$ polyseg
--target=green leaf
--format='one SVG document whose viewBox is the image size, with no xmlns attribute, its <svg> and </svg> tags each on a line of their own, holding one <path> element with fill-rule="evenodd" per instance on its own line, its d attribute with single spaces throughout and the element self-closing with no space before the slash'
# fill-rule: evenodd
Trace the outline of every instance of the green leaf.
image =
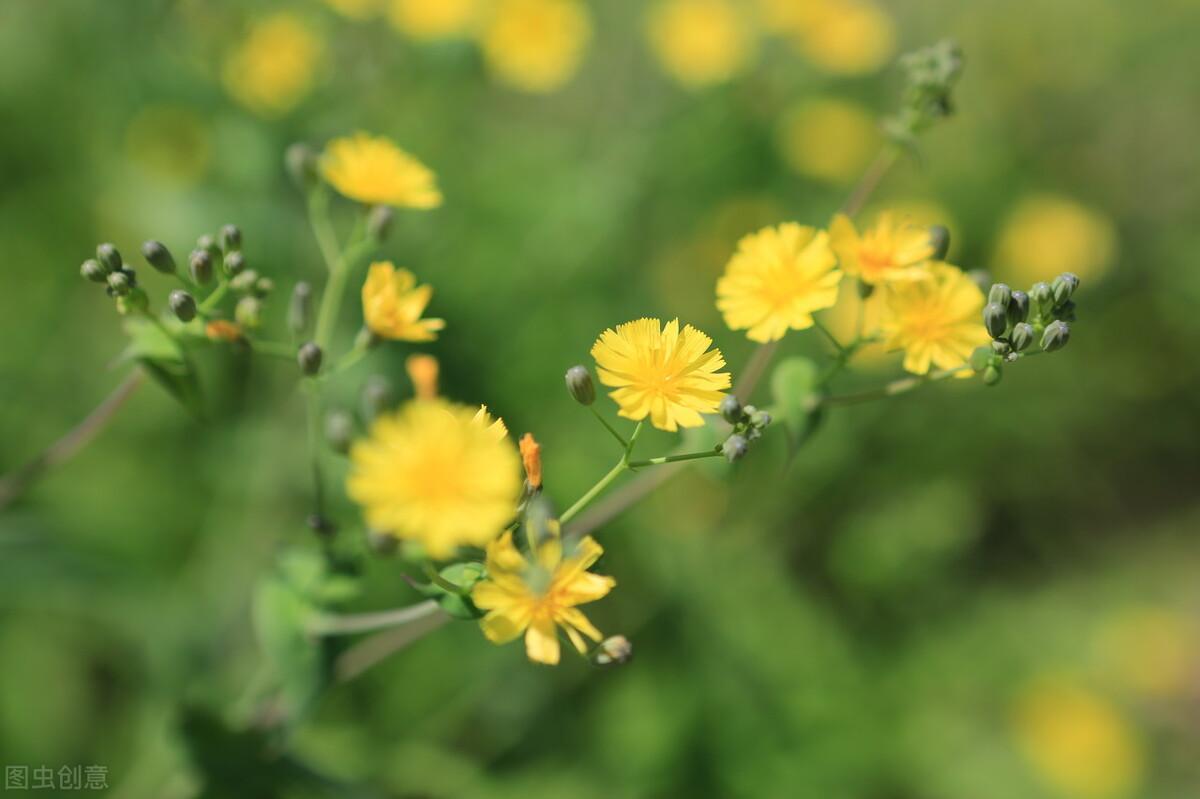
<svg viewBox="0 0 1200 799">
<path fill-rule="evenodd" d="M 253 600 L 253 620 L 260 646 L 279 683 L 281 701 L 289 719 L 293 721 L 303 717 L 311 707 L 328 681 L 329 671 L 321 642 L 313 640 L 308 631 L 308 625 L 318 610 L 281 576 L 267 577 L 258 587 Z"/>
<path fill-rule="evenodd" d="M 770 411 L 774 419 L 781 421 L 787 428 L 790 458 L 816 429 L 822 418 L 818 380 L 819 371 L 816 364 L 810 359 L 802 357 L 793 357 L 780 362 L 775 368 L 771 378 L 771 386 L 774 403 Z"/>
<path fill-rule="evenodd" d="M 148 375 L 163 387 L 195 416 L 203 414 L 203 396 L 197 376 L 179 342 L 149 320 L 135 317 L 126 321 L 125 330 L 130 339 L 121 359 L 139 363 Z"/>
</svg>

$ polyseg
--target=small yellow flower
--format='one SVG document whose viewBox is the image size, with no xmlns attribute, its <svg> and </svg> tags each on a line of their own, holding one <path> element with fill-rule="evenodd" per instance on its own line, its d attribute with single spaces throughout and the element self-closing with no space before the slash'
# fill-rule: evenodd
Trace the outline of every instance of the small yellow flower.
<svg viewBox="0 0 1200 799">
<path fill-rule="evenodd" d="M 813 325 L 812 312 L 835 305 L 842 276 L 825 232 L 794 223 L 787 223 L 776 227 L 768 227 L 743 238 L 717 285 L 717 307 L 723 314 L 727 325 L 734 330 L 748 329 L 747 336 L 753 341 L 766 342 L 781 339 L 788 329 L 801 330 Z"/>
<path fill-rule="evenodd" d="M 879 215 L 874 226 L 860 235 L 851 220 L 843 214 L 836 215 L 830 226 L 831 243 L 843 270 L 867 284 L 874 285 L 895 281 L 907 281 L 924 279 L 926 275 L 924 267 L 934 252 L 928 229 L 898 221 L 894 213 L 884 212 Z"/>
<path fill-rule="evenodd" d="M 433 172 L 386 137 L 377 137 L 361 132 L 352 136 L 339 138 L 328 143 L 321 159 L 321 170 L 326 180 L 342 195 L 362 203 L 426 209 L 437 207 L 443 202 Z"/>
<path fill-rule="evenodd" d="M 599 379 L 604 385 L 617 388 L 610 395 L 620 408 L 619 415 L 637 421 L 649 418 L 656 428 L 673 432 L 680 427 L 697 427 L 703 424 L 702 413 L 715 413 L 726 389 L 732 384 L 729 372 L 718 372 L 726 364 L 719 349 L 709 350 L 713 339 L 688 324 L 681 330 L 677 318 L 663 326 L 659 319 L 643 318 L 604 331 L 592 347 L 591 354 L 598 364 Z"/>
<path fill-rule="evenodd" d="M 599 643 L 603 636 L 576 606 L 603 598 L 615 585 L 615 579 L 587 572 L 603 553 L 601 546 L 591 537 L 585 537 L 568 553 L 564 553 L 564 543 L 552 524 L 552 534 L 538 545 L 534 562 L 530 563 L 513 544 L 511 530 L 487 546 L 487 579 L 476 584 L 472 592 L 472 602 L 487 614 L 479 622 L 486 637 L 497 645 L 510 642 L 524 633 L 527 655 L 533 661 L 553 665 L 559 662 L 561 652 L 556 629 L 561 626 L 572 644 L 583 655 L 588 648 L 584 635 Z"/>
<path fill-rule="evenodd" d="M 886 10 L 871 0 L 820 0 L 815 2 L 795 33 L 796 44 L 801 53 L 816 67 L 828 73 L 852 75 L 879 70 L 895 53 L 896 40 L 895 23 Z"/>
<path fill-rule="evenodd" d="M 350 454 L 352 470 L 347 482 L 347 495 L 362 507 L 367 524 L 378 532 L 421 543 L 431 558 L 447 558 L 463 545 L 484 546 L 513 518 L 522 486 L 520 461 L 510 441 L 477 421 L 478 412 L 439 400 L 409 402 L 396 412 L 378 417 L 366 438 L 355 443 Z"/>
<path fill-rule="evenodd" d="M 446 326 L 444 320 L 435 318 L 421 318 L 432 297 L 432 287 L 427 284 L 418 286 L 414 275 L 406 269 L 398 269 L 389 261 L 372 263 L 362 290 L 362 298 L 364 321 L 369 330 L 381 337 L 396 340 L 419 342 L 436 340 L 438 332 Z"/>
<path fill-rule="evenodd" d="M 861 174 L 880 145 L 881 136 L 874 117 L 858 104 L 835 98 L 820 98 L 806 101 L 792 109 L 783 116 L 776 133 L 777 146 L 787 165 L 799 174 L 835 184 L 847 183 Z"/>
<path fill-rule="evenodd" d="M 883 317 L 881 326 L 887 350 L 904 349 L 904 368 L 912 373 L 926 374 L 932 365 L 942 369 L 954 369 L 966 364 L 973 350 L 989 341 L 981 316 L 985 298 L 979 287 L 958 268 L 944 263 L 936 262 L 929 264 L 926 280 L 892 283 L 885 289 Z"/>
<path fill-rule="evenodd" d="M 255 23 L 246 38 L 226 59 L 222 73 L 223 81 L 230 94 L 240 103 L 256 113 L 271 116 L 283 114 L 295 107 L 310 90 L 323 49 L 322 40 L 295 15 L 278 12 Z"/>
<path fill-rule="evenodd" d="M 481 9 L 481 0 L 391 0 L 389 7 L 389 20 L 397 30 L 415 39 L 429 41 L 462 36 L 468 33 L 478 20 Z"/>
<path fill-rule="evenodd" d="M 438 360 L 433 356 L 426 354 L 412 354 L 407 357 L 405 363 L 405 369 L 413 385 L 415 398 L 419 400 L 431 400 L 436 398 L 438 394 L 438 380 L 440 368 Z"/>
<path fill-rule="evenodd" d="M 569 81 L 576 73 L 591 35 L 591 22 L 586 6 L 577 0 L 498 0 L 482 35 L 482 46 L 485 62 L 498 80 L 522 91 L 544 93 L 556 90 Z"/>
<path fill-rule="evenodd" d="M 751 56 L 755 45 L 749 26 L 738 7 L 728 0 L 664 0 L 650 10 L 647 20 L 647 32 L 652 50 L 667 72 L 685 85 L 699 87 L 727 81 L 745 67 Z"/>
<path fill-rule="evenodd" d="M 1085 280 L 1099 278 L 1107 272 L 1113 262 L 1117 247 L 1117 237 L 1112 221 L 1097 211 L 1090 209 L 1067 197 L 1039 194 L 1022 199 L 1002 226 L 994 261 L 996 274 L 1027 286 L 1035 281 L 1046 280 L 1062 272 L 1072 272 Z"/>
<path fill-rule="evenodd" d="M 473 417 L 472 422 L 479 428 L 485 430 L 495 441 L 503 441 L 507 436 L 508 432 L 507 427 L 502 418 L 498 417 L 493 417 L 488 410 L 487 405 L 481 405 Z"/>
</svg>

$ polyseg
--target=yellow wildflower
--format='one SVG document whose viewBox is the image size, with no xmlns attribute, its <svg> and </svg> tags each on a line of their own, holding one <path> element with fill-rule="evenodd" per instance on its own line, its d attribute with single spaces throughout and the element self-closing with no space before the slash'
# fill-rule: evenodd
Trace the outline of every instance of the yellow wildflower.
<svg viewBox="0 0 1200 799">
<path fill-rule="evenodd" d="M 788 223 L 775 227 L 768 227 L 741 239 L 737 250 L 717 284 L 717 307 L 723 314 L 727 325 L 734 330 L 748 329 L 747 336 L 753 341 L 768 342 L 782 338 L 788 329 L 801 330 L 813 325 L 812 312 L 835 305 L 842 276 L 825 232 L 794 223 Z"/>
<path fill-rule="evenodd" d="M 843 214 L 836 214 L 830 226 L 831 242 L 843 270 L 865 283 L 873 285 L 895 281 L 921 280 L 926 277 L 924 266 L 933 254 L 933 248 L 928 229 L 898 221 L 894 213 L 884 212 L 877 217 L 875 225 L 860 235 L 851 220 Z"/>
<path fill-rule="evenodd" d="M 472 600 L 476 607 L 486 612 L 480 623 L 486 637 L 497 645 L 510 642 L 524 633 L 527 655 L 533 661 L 553 665 L 559 663 L 560 655 L 557 627 L 561 626 L 574 647 L 583 655 L 588 648 L 584 635 L 599 643 L 603 636 L 576 606 L 603 598 L 616 583 L 613 578 L 587 572 L 603 553 L 601 546 L 590 536 L 582 539 L 570 553 L 564 553 L 564 543 L 552 525 L 552 534 L 539 544 L 532 564 L 513 545 L 511 530 L 487 546 L 487 578 L 473 586 Z"/>
<path fill-rule="evenodd" d="M 389 20 L 397 30 L 415 39 L 424 40 L 433 40 L 456 37 L 467 34 L 478 20 L 481 8 L 481 0 L 391 0 L 389 7 Z"/>
<path fill-rule="evenodd" d="M 904 369 L 917 374 L 926 374 L 932 365 L 942 369 L 954 369 L 966 364 L 973 350 L 989 341 L 981 316 L 985 298 L 979 287 L 957 267 L 939 262 L 929 264 L 926 280 L 893 283 L 885 289 L 882 329 L 887 350 L 904 349 Z"/>
<path fill-rule="evenodd" d="M 366 19 L 377 13 L 381 4 L 381 0 L 325 0 L 325 4 L 347 18 L 359 20 Z"/>
<path fill-rule="evenodd" d="M 1017 283 L 1027 285 L 1063 272 L 1073 272 L 1085 280 L 1098 278 L 1107 272 L 1113 261 L 1116 249 L 1116 233 L 1111 220 L 1069 198 L 1043 194 L 1025 198 L 1018 204 L 1002 227 L 994 260 L 996 273 Z"/>
<path fill-rule="evenodd" d="M 421 318 L 432 297 L 432 287 L 427 284 L 418 286 L 414 274 L 405 269 L 398 269 L 389 261 L 372 263 L 362 290 L 362 298 L 364 321 L 370 331 L 384 338 L 408 341 L 431 341 L 436 339 L 436 333 L 445 327 L 445 320 L 434 318 L 425 319 Z"/>
<path fill-rule="evenodd" d="M 513 518 L 521 489 L 520 463 L 513 445 L 477 421 L 478 415 L 468 408 L 438 400 L 410 402 L 395 412 L 377 417 L 366 439 L 356 442 L 350 453 L 352 470 L 347 482 L 347 494 L 362 507 L 367 524 L 378 532 L 421 543 L 431 558 L 448 558 L 462 545 L 484 546 Z"/>
<path fill-rule="evenodd" d="M 815 3 L 795 32 L 796 45 L 804 56 L 817 68 L 833 74 L 860 74 L 880 69 L 895 53 L 896 40 L 895 23 L 886 10 L 871 0 L 821 0 Z"/>
<path fill-rule="evenodd" d="M 531 433 L 525 433 L 519 441 L 519 449 L 529 485 L 535 490 L 541 488 L 543 479 L 541 453 L 541 447 Z"/>
<path fill-rule="evenodd" d="M 339 138 L 329 142 L 321 159 L 321 170 L 326 180 L 342 195 L 363 203 L 427 209 L 439 206 L 443 200 L 432 171 L 387 138 L 360 132 L 352 136 Z"/>
<path fill-rule="evenodd" d="M 783 116 L 776 133 L 776 142 L 785 162 L 799 174 L 832 183 L 846 183 L 860 175 L 880 145 L 881 136 L 874 118 L 858 104 L 834 98 L 811 99 L 793 108 Z"/>
<path fill-rule="evenodd" d="M 240 103 L 256 113 L 273 116 L 285 113 L 297 105 L 310 90 L 323 49 L 321 39 L 297 17 L 288 13 L 277 13 L 256 22 L 243 42 L 227 57 L 222 70 L 223 81 L 230 94 Z"/>
<path fill-rule="evenodd" d="M 664 0 L 650 10 L 647 20 L 647 32 L 652 50 L 666 71 L 686 86 L 698 87 L 727 81 L 745 67 L 754 49 L 754 40 L 740 10 L 730 0 Z"/>
<path fill-rule="evenodd" d="M 677 318 L 663 326 L 659 319 L 643 318 L 604 331 L 592 347 L 591 354 L 597 361 L 600 383 L 617 389 L 609 394 L 620 408 L 619 415 L 637 421 L 649 418 L 656 428 L 673 432 L 680 427 L 697 427 L 703 424 L 702 413 L 714 413 L 731 381 L 730 373 L 717 371 L 726 365 L 719 349 L 708 350 L 713 339 L 688 324 L 681 330 Z"/>
<path fill-rule="evenodd" d="M 502 418 L 498 417 L 493 417 L 488 410 L 487 405 L 481 405 L 473 417 L 472 422 L 479 428 L 484 430 L 494 439 L 498 441 L 504 440 L 507 436 L 508 431 L 507 427 Z"/>
<path fill-rule="evenodd" d="M 419 400 L 431 400 L 437 397 L 438 391 L 439 363 L 435 357 L 427 354 L 412 354 L 407 357 L 405 363 L 405 369 L 413 385 L 415 398 Z"/>
<path fill-rule="evenodd" d="M 485 62 L 497 79 L 519 90 L 542 93 L 554 91 L 570 80 L 576 72 L 591 34 L 591 22 L 586 6 L 577 0 L 498 0 L 482 35 L 482 45 Z"/>
</svg>

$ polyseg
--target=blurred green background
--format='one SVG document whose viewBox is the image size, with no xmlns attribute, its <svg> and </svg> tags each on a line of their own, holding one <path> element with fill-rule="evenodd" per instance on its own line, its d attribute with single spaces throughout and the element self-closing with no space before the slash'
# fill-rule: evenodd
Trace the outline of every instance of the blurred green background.
<svg viewBox="0 0 1200 799">
<path fill-rule="evenodd" d="M 999 387 L 941 384 L 905 398 L 836 411 L 789 468 L 777 437 L 733 471 L 692 469 L 598 534 L 620 587 L 588 614 L 603 630 L 633 639 L 635 662 L 607 672 L 570 658 L 554 670 L 527 663 L 520 646 L 492 647 L 471 624 L 453 624 L 326 695 L 289 741 L 267 752 L 214 721 L 240 719 L 262 664 L 249 616 L 254 586 L 285 548 L 310 545 L 303 406 L 288 363 L 206 355 L 215 418 L 195 422 L 157 386 L 144 386 L 95 442 L 0 513 L 0 765 L 105 764 L 111 797 L 268 796 L 527 797 L 819 797 L 823 799 L 1182 799 L 1200 794 L 1200 437 L 1199 102 L 1195 87 L 1200 6 L 1189 0 L 1075 0 L 908 4 L 598 0 L 504 29 L 512 1 L 482 10 L 463 0 L 309 2 L 2 0 L 0 33 L 0 474 L 17 468 L 74 424 L 122 380 L 123 331 L 109 301 L 77 272 L 98 241 L 115 241 L 158 304 L 172 286 L 134 258 L 140 240 L 158 237 L 182 257 L 199 234 L 238 222 L 251 265 L 283 286 L 267 316 L 279 325 L 290 283 L 323 274 L 298 195 L 281 166 L 285 146 L 365 130 L 390 135 L 437 172 L 447 201 L 437 212 L 400 214 L 386 254 L 436 287 L 432 311 L 450 324 L 436 345 L 446 396 L 488 406 L 543 443 L 548 493 L 563 507 L 606 471 L 613 457 L 605 432 L 562 392 L 562 376 L 604 328 L 642 315 L 678 316 L 712 334 L 736 371 L 753 349 L 713 308 L 713 284 L 740 235 L 784 219 L 824 226 L 878 146 L 873 121 L 896 107 L 895 54 L 951 35 L 967 54 L 956 114 L 888 177 L 867 210 L 893 206 L 954 231 L 951 261 L 1024 286 L 1068 269 L 1082 276 L 1079 322 L 1067 351 L 1010 369 Z M 413 602 L 397 560 L 372 559 L 358 610 Z M 354 374 L 385 373 L 407 392 L 403 345 L 382 347 Z M 846 374 L 838 389 L 872 386 L 898 370 L 889 360 Z M 821 354 L 821 341 L 806 332 L 784 340 L 785 354 Z M 342 342 L 353 335 L 358 302 L 347 302 Z M 646 438 L 647 454 L 672 445 L 666 435 Z M 343 504 L 344 536 L 361 535 Z"/>
</svg>

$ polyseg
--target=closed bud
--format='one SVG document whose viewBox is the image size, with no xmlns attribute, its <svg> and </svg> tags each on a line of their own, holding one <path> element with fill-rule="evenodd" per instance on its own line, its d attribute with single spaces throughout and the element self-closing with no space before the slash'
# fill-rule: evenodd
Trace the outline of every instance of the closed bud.
<svg viewBox="0 0 1200 799">
<path fill-rule="evenodd" d="M 295 283 L 289 304 L 287 323 L 292 335 L 298 337 L 306 334 L 311 323 L 312 307 L 312 289 L 309 283 L 303 281 Z"/>
<path fill-rule="evenodd" d="M 303 374 L 307 376 L 311 376 L 317 374 L 320 369 L 323 357 L 322 349 L 314 343 L 310 341 L 303 344 L 299 349 L 297 353 L 297 361 Z"/>
<path fill-rule="evenodd" d="M 995 353 L 1002 356 L 1009 354 L 1011 351 L 1011 346 L 1006 340 L 993 340 L 991 344 L 992 350 Z"/>
<path fill-rule="evenodd" d="M 154 240 L 148 240 L 141 245 L 141 252 L 144 258 L 154 269 L 165 274 L 173 274 L 176 270 L 176 264 L 170 252 L 161 242 Z"/>
<path fill-rule="evenodd" d="M 392 407 L 394 400 L 394 393 L 390 381 L 381 374 L 373 374 L 366 379 L 361 392 L 361 400 L 364 418 L 369 422 Z"/>
<path fill-rule="evenodd" d="M 633 648 L 631 643 L 624 635 L 616 635 L 605 639 L 598 647 L 592 657 L 592 663 L 597 666 L 603 666 L 622 665 L 628 663 L 633 657 Z"/>
<path fill-rule="evenodd" d="M 969 366 L 977 373 L 981 372 L 994 362 L 994 354 L 990 346 L 984 345 L 973 350 L 969 359 Z"/>
<path fill-rule="evenodd" d="M 950 243 L 950 232 L 945 226 L 939 225 L 934 225 L 929 228 L 929 242 L 933 249 L 931 259 L 937 261 L 944 261 L 949 251 Z"/>
<path fill-rule="evenodd" d="M 261 277 L 255 282 L 253 290 L 256 296 L 263 297 L 267 297 L 273 292 L 275 285 L 273 280 L 268 277 Z"/>
<path fill-rule="evenodd" d="M 396 536 L 388 533 L 372 529 L 367 529 L 367 543 L 372 552 L 378 555 L 389 555 L 395 553 L 398 548 L 399 540 Z"/>
<path fill-rule="evenodd" d="M 194 297 L 186 291 L 182 290 L 174 290 L 169 294 L 168 302 L 170 309 L 179 320 L 186 323 L 192 321 L 195 317 L 197 313 L 197 306 Z"/>
<path fill-rule="evenodd" d="M 223 263 L 225 274 L 232 277 L 242 274 L 246 268 L 244 255 L 239 251 L 233 251 L 228 253 L 224 256 Z"/>
<path fill-rule="evenodd" d="M 246 269 L 235 276 L 231 278 L 229 285 L 232 290 L 239 293 L 247 293 L 252 291 L 259 278 L 257 271 L 252 269 Z"/>
<path fill-rule="evenodd" d="M 1032 306 L 1036 309 L 1038 313 L 1043 315 L 1050 311 L 1054 304 L 1053 291 L 1050 285 L 1044 282 L 1038 282 L 1032 286 L 1029 295 Z"/>
<path fill-rule="evenodd" d="M 244 328 L 252 329 L 261 326 L 262 303 L 258 298 L 251 296 L 246 296 L 239 299 L 235 307 L 235 320 Z"/>
<path fill-rule="evenodd" d="M 1008 285 L 1003 283 L 996 283 L 991 286 L 988 295 L 988 302 L 999 304 L 1007 311 L 1010 302 L 1012 297 L 1012 291 Z"/>
<path fill-rule="evenodd" d="M 197 249 L 207 251 L 215 260 L 219 259 L 222 254 L 221 250 L 217 243 L 215 237 L 209 234 L 203 234 L 197 239 L 196 246 Z"/>
<path fill-rule="evenodd" d="M 240 250 L 242 242 L 242 235 L 240 229 L 231 223 L 223 226 L 219 232 L 219 244 L 223 252 L 228 253 L 235 251 Z"/>
<path fill-rule="evenodd" d="M 109 293 L 114 296 L 122 297 L 127 295 L 130 291 L 133 285 L 132 281 L 124 271 L 114 271 L 106 277 Z"/>
<path fill-rule="evenodd" d="M 1064 321 L 1055 321 L 1048 325 L 1044 330 L 1041 342 L 1041 348 L 1045 353 L 1053 352 L 1062 348 L 1068 343 L 1070 332 L 1069 326 Z"/>
<path fill-rule="evenodd" d="M 339 453 L 344 454 L 348 452 L 355 436 L 355 425 L 352 416 L 346 411 L 340 409 L 330 410 L 325 419 L 325 436 L 330 448 Z"/>
<path fill-rule="evenodd" d="M 571 396 L 579 403 L 586 406 L 593 404 L 596 396 L 595 389 L 590 372 L 583 365 L 576 365 L 567 370 L 565 377 L 566 385 Z"/>
<path fill-rule="evenodd" d="M 1017 290 L 1012 292 L 1010 301 L 1008 307 L 1009 321 L 1013 324 L 1026 321 L 1029 313 L 1029 296 L 1025 292 Z"/>
<path fill-rule="evenodd" d="M 1024 351 L 1034 343 L 1035 337 L 1035 332 L 1033 326 L 1025 322 L 1019 322 L 1013 328 L 1011 336 L 1011 341 L 1013 349 L 1018 352 Z"/>
<path fill-rule="evenodd" d="M 985 385 L 993 386 L 999 383 L 1002 377 L 1002 373 L 999 367 L 995 365 L 990 365 L 982 372 L 982 378 Z"/>
<path fill-rule="evenodd" d="M 1051 284 L 1055 305 L 1062 305 L 1068 301 L 1078 287 L 1079 283 L 1079 278 L 1075 274 L 1067 272 L 1057 276 Z"/>
<path fill-rule="evenodd" d="M 387 238 L 394 216 L 394 211 L 390 206 L 382 205 L 377 205 L 371 208 L 367 218 L 367 230 L 370 237 L 377 242 L 382 242 Z"/>
<path fill-rule="evenodd" d="M 719 412 L 723 419 L 731 424 L 737 424 L 742 421 L 743 415 L 743 409 L 740 401 L 734 394 L 728 394 L 722 400 L 719 406 Z"/>
<path fill-rule="evenodd" d="M 100 262 L 94 259 L 88 259 L 80 266 L 80 273 L 83 277 L 92 282 L 103 283 L 107 281 L 108 271 L 102 266 Z"/>
<path fill-rule="evenodd" d="M 1070 323 L 1076 321 L 1076 303 L 1072 300 L 1068 300 L 1060 306 L 1055 309 L 1055 316 L 1062 321 Z"/>
<path fill-rule="evenodd" d="M 724 443 L 722 447 L 722 453 L 727 460 L 731 463 L 735 462 L 743 458 L 749 450 L 749 442 L 744 436 L 736 434 L 730 436 Z"/>
<path fill-rule="evenodd" d="M 318 155 L 308 144 L 296 143 L 289 146 L 285 154 L 285 165 L 290 176 L 299 189 L 305 191 L 311 190 L 319 183 L 318 166 Z"/>
<path fill-rule="evenodd" d="M 213 259 L 210 253 L 205 249 L 200 248 L 193 251 L 189 257 L 188 265 L 190 277 L 197 285 L 205 285 L 212 281 L 213 275 Z"/>
<path fill-rule="evenodd" d="M 998 338 L 1003 336 L 1008 324 L 1007 312 L 1004 306 L 996 302 L 989 302 L 985 307 L 983 313 L 983 318 L 984 324 L 989 334 L 993 338 Z"/>
<path fill-rule="evenodd" d="M 108 273 L 115 272 L 121 269 L 123 265 L 123 261 L 121 256 L 115 245 L 108 243 L 102 243 L 97 247 L 96 254 L 97 259 Z"/>
<path fill-rule="evenodd" d="M 990 287 L 992 283 L 991 275 L 985 270 L 979 269 L 971 270 L 966 273 L 967 277 L 973 281 L 985 295 L 990 291 Z"/>
<path fill-rule="evenodd" d="M 149 302 L 146 294 L 142 289 L 132 286 L 124 296 L 117 297 L 116 302 L 117 309 L 120 314 L 125 315 L 134 312 L 143 312 L 147 310 Z"/>
</svg>

